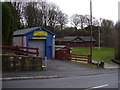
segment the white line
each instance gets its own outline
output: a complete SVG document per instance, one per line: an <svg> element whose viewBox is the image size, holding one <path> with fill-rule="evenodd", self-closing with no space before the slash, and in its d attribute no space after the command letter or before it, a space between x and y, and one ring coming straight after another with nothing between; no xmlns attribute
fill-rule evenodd
<svg viewBox="0 0 120 90"><path fill-rule="evenodd" d="M92 87L92 89L97 88L101 88L109 85L107 84L103 85L94 87Z"/></svg>
<svg viewBox="0 0 120 90"><path fill-rule="evenodd" d="M86 90L89 90L97 88L100 88L108 86L108 84L104 84L106 85L103 85L92 87L88 89L84 89Z"/></svg>

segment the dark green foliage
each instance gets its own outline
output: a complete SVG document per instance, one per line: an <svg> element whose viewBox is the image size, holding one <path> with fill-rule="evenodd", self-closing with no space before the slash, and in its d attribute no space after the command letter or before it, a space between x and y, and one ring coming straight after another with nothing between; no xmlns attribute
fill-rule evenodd
<svg viewBox="0 0 120 90"><path fill-rule="evenodd" d="M14 20L12 12L10 6L9 7L8 3L2 3L2 44L5 45L11 45L12 44L12 40L14 28Z"/></svg>
<svg viewBox="0 0 120 90"><path fill-rule="evenodd" d="M120 62L120 21L118 21L115 26L115 30L117 31L116 37L117 35L116 39L116 43L117 41L116 46L116 57Z"/></svg>
<svg viewBox="0 0 120 90"><path fill-rule="evenodd" d="M13 21L14 19L13 25L13 29L16 30L18 29L18 24L19 24L17 20L18 18L18 12L15 7L14 5L13 7L13 4L9 2L6 4L8 4L11 10Z"/></svg>

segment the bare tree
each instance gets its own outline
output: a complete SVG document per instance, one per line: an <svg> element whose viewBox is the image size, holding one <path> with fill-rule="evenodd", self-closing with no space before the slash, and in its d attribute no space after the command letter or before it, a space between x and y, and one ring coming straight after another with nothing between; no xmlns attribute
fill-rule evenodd
<svg viewBox="0 0 120 90"><path fill-rule="evenodd" d="M46 28L47 25L48 15L49 7L47 6L49 6L47 2L45 1L43 1L39 3L40 8L42 11L43 19L43 23Z"/></svg>
<svg viewBox="0 0 120 90"><path fill-rule="evenodd" d="M32 2L28 3L29 4L25 7L25 11L24 15L25 13L25 18L27 22L28 27L33 27L35 24L35 19L36 17L35 16L36 10L33 3Z"/></svg>
<svg viewBox="0 0 120 90"><path fill-rule="evenodd" d="M58 18L56 18L60 15L58 15L60 11L58 6L55 6L57 5L50 3L52 4L49 4L48 17L48 26L52 27L56 28L55 27L57 23Z"/></svg>
<svg viewBox="0 0 120 90"><path fill-rule="evenodd" d="M80 15L80 24L82 31L84 29L85 23L85 16L84 15Z"/></svg>
<svg viewBox="0 0 120 90"><path fill-rule="evenodd" d="M85 22L86 26L89 26L91 22L90 19L91 21L90 16L91 15L85 15ZM99 25L99 21L94 17L92 17L92 25L94 26L98 26Z"/></svg>
<svg viewBox="0 0 120 90"><path fill-rule="evenodd" d="M58 25L60 25L60 29L62 30L68 22L68 16L64 13L62 13L61 10L58 14L58 18L57 16L58 21L57 19Z"/></svg>
<svg viewBox="0 0 120 90"><path fill-rule="evenodd" d="M14 6L17 11L17 21L16 21L18 25L17 26L18 29L24 28L24 22L25 24L24 15L24 8L26 5L26 3L24 2L12 2Z"/></svg>
<svg viewBox="0 0 120 90"><path fill-rule="evenodd" d="M76 14L75 14L70 17L71 23L76 30L79 26L80 22L80 15Z"/></svg>

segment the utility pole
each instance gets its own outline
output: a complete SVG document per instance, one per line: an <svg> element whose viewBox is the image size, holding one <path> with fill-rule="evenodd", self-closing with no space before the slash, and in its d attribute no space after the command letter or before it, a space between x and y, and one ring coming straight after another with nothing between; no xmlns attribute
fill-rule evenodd
<svg viewBox="0 0 120 90"><path fill-rule="evenodd" d="M98 45L100 51L101 44L100 46L101 40L100 42L101 38L101 19L100 17L99 29L99 47Z"/></svg>
<svg viewBox="0 0 120 90"><path fill-rule="evenodd" d="M90 0L90 39L91 43L90 48L90 54L91 58L90 59L91 61L89 62L92 62L92 0Z"/></svg>

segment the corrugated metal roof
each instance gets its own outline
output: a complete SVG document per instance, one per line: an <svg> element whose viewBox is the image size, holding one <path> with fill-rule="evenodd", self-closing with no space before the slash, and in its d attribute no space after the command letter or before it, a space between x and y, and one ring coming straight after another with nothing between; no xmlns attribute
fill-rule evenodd
<svg viewBox="0 0 120 90"><path fill-rule="evenodd" d="M13 35L23 35L32 31L36 29L40 29L39 28L48 32L52 34L52 35L56 35L54 33L47 29L43 27L32 27L34 28L30 28L18 30L13 33Z"/></svg>
<svg viewBox="0 0 120 90"><path fill-rule="evenodd" d="M79 37L85 41L90 41L90 36L81 36ZM92 40L92 41L96 41L93 37Z"/></svg>
<svg viewBox="0 0 120 90"><path fill-rule="evenodd" d="M56 39L56 41L72 41L76 38L78 37L85 41L90 41L90 36L68 36L60 39ZM93 37L92 40L92 41L96 41Z"/></svg>
<svg viewBox="0 0 120 90"><path fill-rule="evenodd" d="M64 45L55 45L55 50L59 50L63 48L66 48L71 49L69 48Z"/></svg>
<svg viewBox="0 0 120 90"><path fill-rule="evenodd" d="M23 29L15 31L13 35L23 35L35 29L40 28L38 27L35 27L31 28Z"/></svg>
<svg viewBox="0 0 120 90"><path fill-rule="evenodd" d="M69 37L65 37L60 39L56 39L56 41L71 41L75 39L76 38L78 37L76 36L67 36Z"/></svg>

